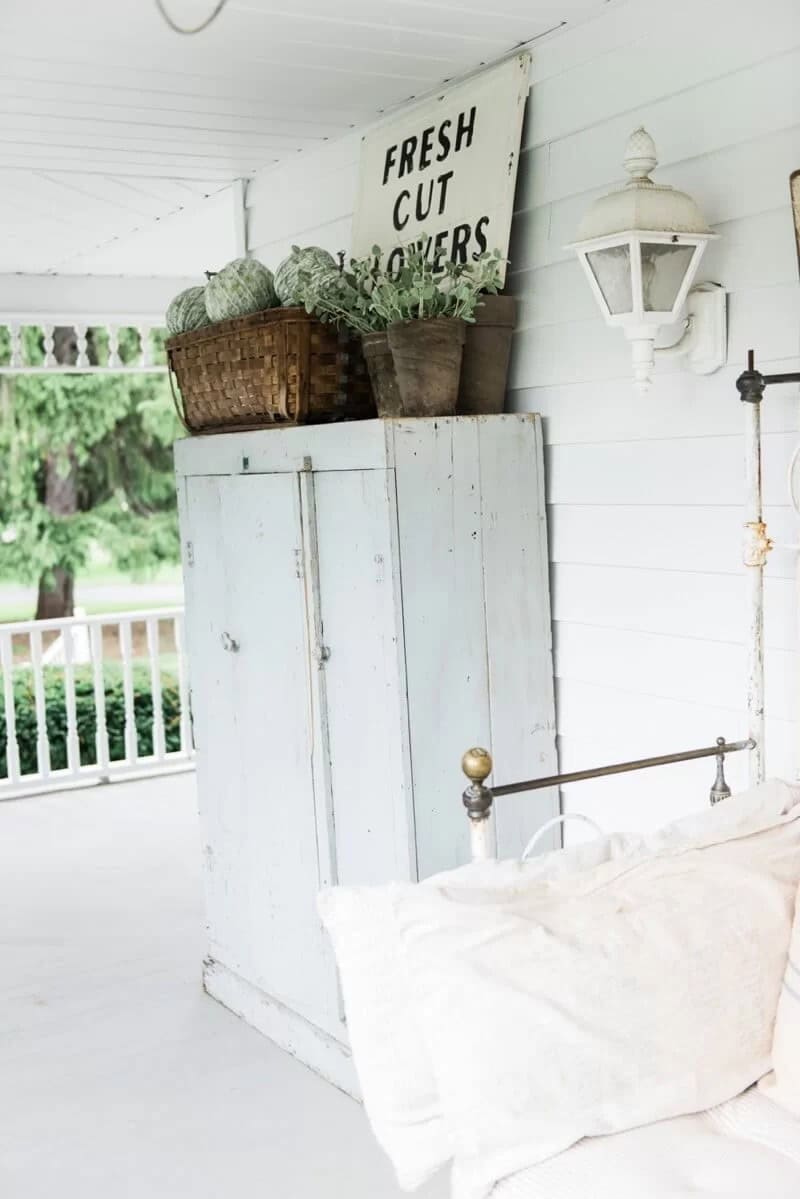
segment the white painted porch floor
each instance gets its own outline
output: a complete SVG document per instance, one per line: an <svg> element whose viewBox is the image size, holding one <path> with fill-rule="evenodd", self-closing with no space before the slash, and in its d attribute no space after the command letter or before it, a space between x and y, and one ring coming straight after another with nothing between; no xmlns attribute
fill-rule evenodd
<svg viewBox="0 0 800 1199"><path fill-rule="evenodd" d="M203 944L193 775L188 774L0 803L0 1196L10 1199L244 1199L257 1195L277 1199L392 1199L399 1194L387 1163L373 1142L361 1109L203 994L199 981ZM444 1180L419 1195L439 1199L447 1193Z"/></svg>

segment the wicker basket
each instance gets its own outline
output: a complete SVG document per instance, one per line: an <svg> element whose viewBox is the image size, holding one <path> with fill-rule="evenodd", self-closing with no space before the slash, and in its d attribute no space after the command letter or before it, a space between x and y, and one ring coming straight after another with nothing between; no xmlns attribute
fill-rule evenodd
<svg viewBox="0 0 800 1199"><path fill-rule="evenodd" d="M190 433L227 431L371 417L376 411L359 339L309 316L302 308L275 308L173 337L166 341L170 382L174 373L180 389L181 403L172 388L178 414Z"/></svg>

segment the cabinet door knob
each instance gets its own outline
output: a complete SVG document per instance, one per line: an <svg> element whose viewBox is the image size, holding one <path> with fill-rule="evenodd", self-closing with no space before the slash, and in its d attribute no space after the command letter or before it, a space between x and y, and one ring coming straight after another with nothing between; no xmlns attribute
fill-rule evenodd
<svg viewBox="0 0 800 1199"><path fill-rule="evenodd" d="M221 642L223 649L234 654L240 650L240 645L239 641L231 637L229 633L226 631L221 633Z"/></svg>

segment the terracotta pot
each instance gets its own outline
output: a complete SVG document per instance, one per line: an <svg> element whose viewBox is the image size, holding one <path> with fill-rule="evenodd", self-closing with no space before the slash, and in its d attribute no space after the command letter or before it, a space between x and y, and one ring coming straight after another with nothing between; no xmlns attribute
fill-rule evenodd
<svg viewBox="0 0 800 1199"><path fill-rule="evenodd" d="M395 368L403 415L428 417L454 415L456 411L466 322L455 318L437 317L429 319L401 321L391 325L387 331Z"/></svg>
<svg viewBox="0 0 800 1199"><path fill-rule="evenodd" d="M477 309L475 323L467 324L457 409L461 415L503 413L512 340L516 319L516 304L513 296L486 295Z"/></svg>
<svg viewBox="0 0 800 1199"><path fill-rule="evenodd" d="M402 406L392 354L387 333L385 331L362 334L362 345L378 413L382 417L397 417L402 415Z"/></svg>

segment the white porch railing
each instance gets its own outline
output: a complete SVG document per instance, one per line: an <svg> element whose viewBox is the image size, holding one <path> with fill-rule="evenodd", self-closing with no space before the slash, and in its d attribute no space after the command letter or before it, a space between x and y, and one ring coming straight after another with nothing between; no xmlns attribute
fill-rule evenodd
<svg viewBox="0 0 800 1199"><path fill-rule="evenodd" d="M2 729L0 733L0 798L91 782L189 767L194 757L187 681L183 608L177 608L0 624L0 679L2 683Z"/></svg>
<svg viewBox="0 0 800 1199"><path fill-rule="evenodd" d="M167 365L154 362L152 329L162 327L163 319L155 321L136 318L122 325L99 319L77 320L73 317L64 316L60 318L51 318L38 323L29 319L7 320L0 319L0 325L8 331L10 348L8 363L0 362L0 374L36 374L69 373L114 374L127 373L165 373ZM75 365L67 365L57 362L54 351L54 332L57 327L73 328L75 339ZM25 360L23 349L23 329L30 326L42 329L44 359L42 365L33 365ZM89 328L105 328L108 336L108 352L106 365L90 365L87 340ZM136 358L125 365L120 358L119 345L120 328L134 328L138 335L139 348Z"/></svg>

